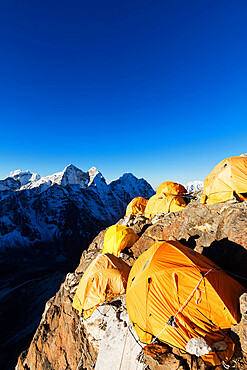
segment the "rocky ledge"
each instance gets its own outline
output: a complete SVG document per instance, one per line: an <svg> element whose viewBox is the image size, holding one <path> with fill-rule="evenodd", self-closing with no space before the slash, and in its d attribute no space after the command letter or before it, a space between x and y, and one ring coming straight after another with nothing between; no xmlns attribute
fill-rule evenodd
<svg viewBox="0 0 247 370"><path fill-rule="evenodd" d="M175 370L197 369L204 370L209 369L201 359L187 354L182 354L178 349L156 344L152 347L144 347L138 340L129 322L123 295L110 303L100 306L89 319L83 320L72 307L73 298L78 284L86 268L91 262L102 250L105 231L102 231L92 242L87 251L83 252L79 265L74 273L69 273L57 294L47 302L41 321L29 348L19 356L16 370L34 370L65 369L69 370L96 369L136 369ZM247 202L240 203L233 201L209 206L199 204L199 195L182 212L157 216L150 221L141 216L130 216L118 222L133 228L141 237L127 254L123 254L123 258L129 265L133 264L135 259L156 241L163 240L177 240L191 248L207 256L235 277L243 285L247 286ZM240 297L241 322L232 328L231 336L235 344L235 354L231 361L230 368L239 369L247 369L247 292Z"/></svg>

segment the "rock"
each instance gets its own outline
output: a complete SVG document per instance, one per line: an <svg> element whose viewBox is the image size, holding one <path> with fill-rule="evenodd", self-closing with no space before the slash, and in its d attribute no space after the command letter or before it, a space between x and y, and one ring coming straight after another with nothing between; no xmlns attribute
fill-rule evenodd
<svg viewBox="0 0 247 370"><path fill-rule="evenodd" d="M102 251L105 231L102 231L92 242L87 251L83 252L79 265L74 273L68 274L58 293L49 302L39 326L28 350L19 357L17 370L32 369L30 370L57 369L77 370L88 369L93 366L100 370L106 368L106 359L111 364L109 368L119 368L119 351L117 357L115 347L128 346L129 340L126 336L125 324L129 325L125 315L123 299L119 299L120 303L114 302L100 307L101 313L96 310L89 321L84 322L72 308L72 302L76 287L83 273L92 260ZM186 207L183 212L173 213L158 218L155 223L145 220L142 216L130 217L125 221L130 228L138 227L140 238L130 249L129 254L121 254L122 259L132 265L135 259L155 242L161 240L177 240L190 247L208 256L222 267L240 276L247 277L246 263L247 259L247 202L240 203L228 202L209 206L200 204L198 198ZM147 366L151 369L163 370L168 369L180 370L184 369L197 370L205 370L209 369L201 359L187 353L183 354L176 348L155 345L156 351L146 347L139 358L138 366ZM241 323L233 328L235 335L235 344L239 339L243 351L247 353L247 292L241 296ZM247 368L247 362L244 354L236 343L235 355L230 364L238 370ZM128 361L132 361L132 369L136 364L136 352L134 357L128 357ZM240 282L247 283L244 279L239 278ZM116 320L117 314L121 321ZM122 363L126 364L123 356ZM119 338L117 332L122 334Z"/></svg>
<svg viewBox="0 0 247 370"><path fill-rule="evenodd" d="M177 240L200 253L205 255L227 271L247 278L247 271L246 267L247 263L247 234L245 231L247 227L247 202L238 203L238 202L233 203L230 201L209 206L200 204L199 201L193 201L183 211L166 215L161 218L153 225L147 228L143 235L131 249L135 258L145 251L155 242L161 240ZM238 280L244 284L244 280Z"/></svg>
<svg viewBox="0 0 247 370"><path fill-rule="evenodd" d="M241 346L242 351L246 354L247 354L247 293L245 293L241 295L240 300L240 311L242 316L241 318L241 322L237 325L233 326L232 329L236 334L238 334Z"/></svg>
<svg viewBox="0 0 247 370"><path fill-rule="evenodd" d="M212 351L212 349L202 337L196 337L198 338L193 338L187 343L186 348L185 346L187 352L198 357L203 356L201 355L206 355Z"/></svg>
<svg viewBox="0 0 247 370"><path fill-rule="evenodd" d="M147 363L151 370L185 370L186 368L181 364L181 360L177 358L174 354L170 353L165 353L161 355L154 358L146 353L144 354L145 358L147 362Z"/></svg>

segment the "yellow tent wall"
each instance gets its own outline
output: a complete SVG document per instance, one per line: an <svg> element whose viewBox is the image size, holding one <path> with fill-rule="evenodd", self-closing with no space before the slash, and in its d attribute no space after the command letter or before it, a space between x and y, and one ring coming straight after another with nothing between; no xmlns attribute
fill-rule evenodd
<svg viewBox="0 0 247 370"><path fill-rule="evenodd" d="M112 225L106 232L104 239L104 246L102 252L103 253L108 253L113 254L118 257L120 256L121 251L132 246L139 238L137 234L130 228L122 225L116 224L117 225Z"/></svg>
<svg viewBox="0 0 247 370"><path fill-rule="evenodd" d="M149 199L147 205L145 209L145 216L149 218L154 216L159 213L163 213L165 214L171 212L175 212L182 211L186 206L187 205L185 201L182 197L171 194L157 193Z"/></svg>
<svg viewBox="0 0 247 370"><path fill-rule="evenodd" d="M84 319L90 317L97 306L106 301L109 301L121 294L125 293L130 267L123 261L113 255L107 254L100 254L89 266L85 272L79 284L74 297L72 306L79 311L80 315L83 310Z"/></svg>
<svg viewBox="0 0 247 370"><path fill-rule="evenodd" d="M136 197L129 203L126 209L126 216L130 215L131 214L137 215L142 214L145 210L148 200L142 197Z"/></svg>
<svg viewBox="0 0 247 370"><path fill-rule="evenodd" d="M165 193L177 195L180 194L185 194L187 191L184 187L183 185L173 182L169 181L165 182L164 182L160 185L159 186L156 193Z"/></svg>
<svg viewBox="0 0 247 370"><path fill-rule="evenodd" d="M226 201L234 198L234 192L240 200L247 199L247 157L243 156L237 156L235 157L230 157L220 162L212 171L206 178L204 182L204 189L203 194L201 199L201 203L206 204L212 204Z"/></svg>
<svg viewBox="0 0 247 370"><path fill-rule="evenodd" d="M150 343L153 336L164 342L184 350L186 345L192 338L203 337L212 349L213 343L225 339L218 328L224 331L239 321L238 299L245 289L237 282L221 270L212 262L205 257L174 241L158 242L153 245L136 260L129 275L126 296L127 310L131 321L141 341L145 343ZM217 355L213 352L203 358L212 364L220 364ZM233 346L229 346L229 351L224 354L224 359L231 357L233 353ZM176 319L175 327L166 324L173 315Z"/></svg>

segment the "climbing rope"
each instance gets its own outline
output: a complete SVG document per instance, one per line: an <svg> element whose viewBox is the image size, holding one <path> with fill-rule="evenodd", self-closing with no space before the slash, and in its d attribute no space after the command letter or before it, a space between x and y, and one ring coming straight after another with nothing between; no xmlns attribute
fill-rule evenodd
<svg viewBox="0 0 247 370"><path fill-rule="evenodd" d="M121 370L123 359L124 354L127 341L128 333L128 329L126 332L124 345L123 348L121 359L120 363L119 370Z"/></svg>

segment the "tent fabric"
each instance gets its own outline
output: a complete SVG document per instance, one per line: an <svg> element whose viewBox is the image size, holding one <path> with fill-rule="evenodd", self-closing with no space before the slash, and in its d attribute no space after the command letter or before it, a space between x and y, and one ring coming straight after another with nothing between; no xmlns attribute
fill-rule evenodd
<svg viewBox="0 0 247 370"><path fill-rule="evenodd" d="M142 197L136 197L129 203L126 209L126 216L130 215L131 214L137 215L142 214L145 210L146 206L148 202L148 200Z"/></svg>
<svg viewBox="0 0 247 370"><path fill-rule="evenodd" d="M219 163L205 179L204 184L204 189L203 194L201 198L201 203L205 204L213 204L226 201L234 198L234 195L241 200L247 199L247 157L243 156L236 156L227 158Z"/></svg>
<svg viewBox="0 0 247 370"><path fill-rule="evenodd" d="M121 251L132 246L139 238L137 234L130 228L126 226L117 224L113 225L106 231L104 239L104 244L103 248L102 253L109 253L114 255L118 257L120 256Z"/></svg>
<svg viewBox="0 0 247 370"><path fill-rule="evenodd" d="M176 195L181 194L185 194L187 191L184 187L183 185L170 181L166 181L168 182L164 182L157 188L157 192L155 193L167 193Z"/></svg>
<svg viewBox="0 0 247 370"><path fill-rule="evenodd" d="M161 193L157 193L149 199L146 207L144 215L149 218L151 218L155 216L155 215L159 213L163 213L165 214L171 212L175 212L182 211L186 206L187 205L185 201L181 196L170 194Z"/></svg>
<svg viewBox="0 0 247 370"><path fill-rule="evenodd" d="M203 337L212 349L214 343L223 340L222 330L226 330L239 321L238 298L245 290L241 285L221 270L215 264L205 257L175 241L156 242L136 260L129 275L126 296L127 310L131 321L142 343L150 343L153 336L162 341L186 351L185 346L192 338ZM213 352L203 358L211 364L219 364L219 357ZM229 345L223 356L225 360L231 357L234 349Z"/></svg>
<svg viewBox="0 0 247 370"><path fill-rule="evenodd" d="M88 267L80 281L74 297L72 306L81 313L83 309L83 315L85 319L91 316L97 306L106 301L109 301L121 294L125 293L130 267L125 262L113 255L109 254L100 254Z"/></svg>

